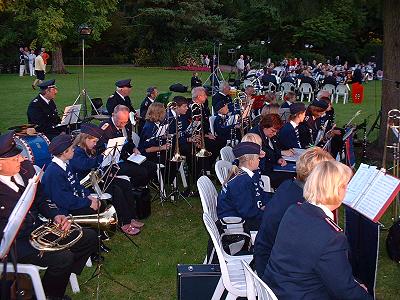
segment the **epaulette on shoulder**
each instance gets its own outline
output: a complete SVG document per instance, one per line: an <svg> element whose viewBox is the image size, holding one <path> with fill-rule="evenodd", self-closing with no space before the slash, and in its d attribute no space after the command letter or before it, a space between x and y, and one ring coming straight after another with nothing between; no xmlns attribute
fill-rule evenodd
<svg viewBox="0 0 400 300"><path fill-rule="evenodd" d="M110 125L109 123L104 123L101 127L101 128L103 131L107 129Z"/></svg>
<svg viewBox="0 0 400 300"><path fill-rule="evenodd" d="M35 98L35 100L34 98L32 102L34 103L38 102L38 98Z"/></svg>
<svg viewBox="0 0 400 300"><path fill-rule="evenodd" d="M337 232L343 232L343 229L338 226L333 220L328 217L325 218L325 219L328 224Z"/></svg>
<svg viewBox="0 0 400 300"><path fill-rule="evenodd" d="M246 174L247 174L246 172L241 169L240 169L238 173L236 174L234 174L236 175L232 177L227 181L229 182L237 178Z"/></svg>
<svg viewBox="0 0 400 300"><path fill-rule="evenodd" d="M107 98L111 99L110 98L114 97L114 95L111 95Z"/></svg>

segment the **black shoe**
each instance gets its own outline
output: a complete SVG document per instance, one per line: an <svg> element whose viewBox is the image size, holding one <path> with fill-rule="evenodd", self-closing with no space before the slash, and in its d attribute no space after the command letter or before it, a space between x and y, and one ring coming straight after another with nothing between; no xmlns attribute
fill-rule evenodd
<svg viewBox="0 0 400 300"><path fill-rule="evenodd" d="M97 254L92 254L91 257L91 261L94 263L100 263L104 262L104 258L105 259L103 256L96 253Z"/></svg>
<svg viewBox="0 0 400 300"><path fill-rule="evenodd" d="M186 188L182 193L182 196L186 197L190 197L191 196L191 192L190 188Z"/></svg>
<svg viewBox="0 0 400 300"><path fill-rule="evenodd" d="M192 191L189 197L200 197L199 192L197 191Z"/></svg>
<svg viewBox="0 0 400 300"><path fill-rule="evenodd" d="M102 252L109 253L111 250L111 248L107 247L103 242L100 246L101 253Z"/></svg>
<svg viewBox="0 0 400 300"><path fill-rule="evenodd" d="M72 299L70 296L66 295L62 296L64 297L46 297L46 300L72 300Z"/></svg>

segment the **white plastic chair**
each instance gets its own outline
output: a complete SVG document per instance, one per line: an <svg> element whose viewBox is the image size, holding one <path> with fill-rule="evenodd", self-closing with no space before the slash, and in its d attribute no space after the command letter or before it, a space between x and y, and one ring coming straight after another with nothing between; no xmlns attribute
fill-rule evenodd
<svg viewBox="0 0 400 300"><path fill-rule="evenodd" d="M278 299L272 290L268 286L267 284L260 279L250 267L247 262L243 261L242 260L242 264L244 269L247 289L247 299L250 300L278 300Z"/></svg>
<svg viewBox="0 0 400 300"><path fill-rule="evenodd" d="M221 159L227 161L231 162L231 163L235 160L235 156L234 156L232 147L228 146L224 146L220 151Z"/></svg>
<svg viewBox="0 0 400 300"><path fill-rule="evenodd" d="M220 299L225 289L229 292L226 299L237 299L237 297L246 297L247 293L245 276L243 267L241 261L243 260L249 263L253 259L253 255L237 256L233 256L229 255L223 250L220 236L214 221L210 215L206 211L203 215L203 220L206 228L210 236L217 254L221 272L221 277L215 290L213 295L212 300Z"/></svg>
<svg viewBox="0 0 400 300"><path fill-rule="evenodd" d="M271 187L271 185L269 176L265 175L261 175L261 179L263 183L264 187L263 185L263 190L267 192L274 192L274 191Z"/></svg>
<svg viewBox="0 0 400 300"><path fill-rule="evenodd" d="M221 184L222 185L225 181L227 179L229 172L232 167L232 163L228 161L222 160L220 160L215 163L215 171L218 178Z"/></svg>
<svg viewBox="0 0 400 300"><path fill-rule="evenodd" d="M212 181L206 176L201 176L197 181L197 185L200 197L203 210L203 212L207 213L213 218L214 222L218 219L216 210L218 193Z"/></svg>
<svg viewBox="0 0 400 300"><path fill-rule="evenodd" d="M327 91L331 94L330 99L332 101L333 101L336 88L333 84L325 84L321 89L321 90L326 91Z"/></svg>
<svg viewBox="0 0 400 300"><path fill-rule="evenodd" d="M209 121L210 129L211 133L215 136L214 123L216 118L217 117L213 115L209 117Z"/></svg>
<svg viewBox="0 0 400 300"><path fill-rule="evenodd" d="M283 84L282 82L280 86L281 96L282 101L283 99L285 94L287 94L289 92L294 92L295 90L295 85L293 83L287 82L283 82Z"/></svg>
<svg viewBox="0 0 400 300"><path fill-rule="evenodd" d="M312 86L308 83L301 83L300 85L299 92L301 93L301 97L300 98L301 102L303 102L304 96L307 96L309 103L313 98L313 94L314 94Z"/></svg>
<svg viewBox="0 0 400 300"><path fill-rule="evenodd" d="M335 98L335 102L338 103L339 97L339 96L343 96L343 103L344 105L347 101L348 102L349 91L346 85L344 84L339 84L336 88L335 92L336 96Z"/></svg>

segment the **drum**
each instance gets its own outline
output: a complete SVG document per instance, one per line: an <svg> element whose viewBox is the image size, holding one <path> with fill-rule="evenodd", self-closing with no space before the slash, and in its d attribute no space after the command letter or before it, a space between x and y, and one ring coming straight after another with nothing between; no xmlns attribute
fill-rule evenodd
<svg viewBox="0 0 400 300"><path fill-rule="evenodd" d="M48 146L50 142L44 134L39 133L36 135L16 135L15 140L16 144L22 148L22 155L26 157L34 164L41 168L45 165L47 166L50 163L52 158L50 152L49 154Z"/></svg>

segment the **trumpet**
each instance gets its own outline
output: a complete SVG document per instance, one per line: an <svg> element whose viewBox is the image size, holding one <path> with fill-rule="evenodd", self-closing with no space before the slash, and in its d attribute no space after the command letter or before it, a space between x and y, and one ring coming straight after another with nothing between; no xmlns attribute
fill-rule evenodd
<svg viewBox="0 0 400 300"><path fill-rule="evenodd" d="M68 216L67 218L71 223L71 229L67 232L61 230L57 224L50 222L39 227L32 232L30 238L30 244L36 249L40 251L52 252L67 249L74 245L83 235L82 227L79 224L95 228L99 228L107 233L108 236L112 236L116 232L118 220L115 208L111 205L109 205L104 212L100 214L73 216Z"/></svg>
<svg viewBox="0 0 400 300"><path fill-rule="evenodd" d="M387 160L387 155L388 149L393 149L393 154L391 170L391 174L396 177L399 177L400 171L400 110L393 109L388 112L386 129L385 136L384 151L383 156L382 167L386 170ZM395 221L399 218L398 214L399 206L399 197L397 194L393 207L393 221ZM394 136L389 137L389 132L392 132Z"/></svg>

